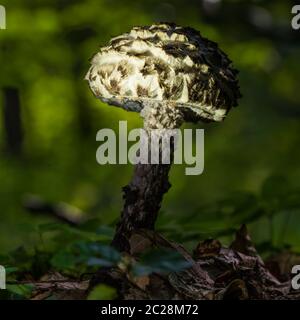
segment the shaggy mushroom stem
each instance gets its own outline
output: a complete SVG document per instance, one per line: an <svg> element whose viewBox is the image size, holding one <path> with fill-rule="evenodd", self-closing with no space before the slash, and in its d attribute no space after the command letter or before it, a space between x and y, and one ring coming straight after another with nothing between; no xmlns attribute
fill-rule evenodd
<svg viewBox="0 0 300 320"><path fill-rule="evenodd" d="M169 171L172 165L174 150L174 136L170 137L171 131L167 130L178 129L184 120L180 109L160 102L152 103L146 103L141 113L144 120L144 128L148 135L148 159L151 160L151 152L159 152L159 164L145 164L139 163L135 165L132 179L130 183L123 188L124 195L123 196L125 202L112 244L120 251L130 252L130 246L129 242L130 236L136 229L143 229L154 230L154 227L164 194L168 191L171 186L168 179ZM162 156L163 141L170 141L169 146L169 164L161 163ZM159 142L155 149L151 149L151 138Z"/></svg>

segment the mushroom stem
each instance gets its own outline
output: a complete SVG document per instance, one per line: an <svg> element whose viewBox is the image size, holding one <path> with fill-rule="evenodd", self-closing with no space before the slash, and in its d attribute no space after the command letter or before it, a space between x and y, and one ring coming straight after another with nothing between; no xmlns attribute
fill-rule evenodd
<svg viewBox="0 0 300 320"><path fill-rule="evenodd" d="M173 162L174 146L174 140L171 140L169 154L170 163L166 164L159 162L158 164L143 164L139 163L135 165L133 176L131 182L122 189L124 193L123 197L125 201L120 221L117 225L116 232L112 244L116 248L121 251L130 252L130 247L129 240L134 231L138 229L149 229L153 231L164 194L168 191L171 186L168 179L169 171ZM160 162L162 160L163 137L167 138L170 133L167 129L174 129L179 128L183 120L182 114L177 108L159 103L146 104L140 115L144 118L144 127L148 135L148 159L151 159L151 140L151 136L153 139L153 129L159 136L159 143L158 148Z"/></svg>

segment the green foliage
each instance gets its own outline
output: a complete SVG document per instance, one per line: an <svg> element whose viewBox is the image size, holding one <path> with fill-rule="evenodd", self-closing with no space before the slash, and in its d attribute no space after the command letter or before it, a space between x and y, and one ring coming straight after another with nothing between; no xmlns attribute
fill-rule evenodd
<svg viewBox="0 0 300 320"><path fill-rule="evenodd" d="M189 267L190 263L174 250L160 249L154 249L147 251L138 257L137 261L129 261L109 245L113 229L92 220L86 222L80 227L71 227L61 223L49 223L39 225L35 232L40 234L41 239L46 239L46 235L52 234L43 245L27 246L21 246L7 254L0 257L1 263L6 267L9 284L0 297L4 299L27 299L34 288L30 285L17 284L16 280L21 279L26 275L33 279L38 279L52 270L58 271L65 275L78 278L84 274L93 273L102 267L125 266L132 277L143 276L153 273L167 274L171 272L178 272ZM189 214L183 219L173 220L164 212L159 219L158 229L171 239L176 240L193 249L200 240L213 237L229 243L234 232L242 223L246 222L250 230L250 234L261 241L257 241L256 246L260 254L267 255L288 248L296 252L300 252L300 248L288 231L294 229L297 236L297 226L293 223L300 213L299 194L299 188L291 185L288 180L280 176L271 176L265 180L258 194L246 193L236 193L226 198L200 208L203 221L197 220L196 214ZM104 286L99 286L92 291L88 298L97 300L112 299L116 297L114 289Z"/></svg>
<svg viewBox="0 0 300 320"><path fill-rule="evenodd" d="M121 259L120 254L110 246L102 244L98 242L76 242L71 245L56 252L51 260L51 264L55 269L64 271L69 270L77 270L78 272L80 266L83 266L80 270L89 266L94 267L104 267L116 265Z"/></svg>
<svg viewBox="0 0 300 320"><path fill-rule="evenodd" d="M299 251L299 234L292 224L299 220L300 210L300 191L299 186L292 185L288 179L282 176L276 175L272 175L264 181L258 194L247 192L232 193L230 196L210 204L203 205L195 212L185 215L174 221L169 214L163 213L159 220L158 229L169 237L175 239L179 242L191 242L194 246L196 241L204 240L210 237L217 238L222 237L224 241L229 243L235 230L237 230L241 224L246 223L250 228L258 247L270 252L273 250L283 248L287 246Z"/></svg>
<svg viewBox="0 0 300 320"><path fill-rule="evenodd" d="M17 285L7 285L7 290L11 295L12 293L12 297L23 299L30 298L32 291L34 288L34 286L30 284L19 285L15 284Z"/></svg>
<svg viewBox="0 0 300 320"><path fill-rule="evenodd" d="M117 293L115 288L110 287L106 285L98 285L91 291L87 299L90 300L112 300L116 298L117 297Z"/></svg>
<svg viewBox="0 0 300 320"><path fill-rule="evenodd" d="M191 264L187 261L177 252L169 250L165 250L161 249L160 250L156 249L156 250L149 251L143 254L138 261L133 267L132 273L137 276L141 276L148 275L152 273L159 273L161 274L173 272L178 272L189 267Z"/></svg>

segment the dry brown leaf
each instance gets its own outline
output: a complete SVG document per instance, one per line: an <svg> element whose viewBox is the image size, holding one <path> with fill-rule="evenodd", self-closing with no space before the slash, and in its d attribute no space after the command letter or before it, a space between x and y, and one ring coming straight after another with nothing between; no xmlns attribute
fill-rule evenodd
<svg viewBox="0 0 300 320"><path fill-rule="evenodd" d="M143 290L145 290L148 285L149 285L150 281L150 280L149 276L139 276L134 279L135 284L140 288Z"/></svg>
<svg viewBox="0 0 300 320"><path fill-rule="evenodd" d="M235 238L230 247L232 249L236 251L238 251L244 254L252 256L257 256L257 252L253 244L245 224L244 223L236 233Z"/></svg>
<svg viewBox="0 0 300 320"><path fill-rule="evenodd" d="M152 243L150 239L146 237L141 234L136 233L132 235L129 240L130 250L130 254L134 256L138 255L144 252L150 248L152 247Z"/></svg>
<svg viewBox="0 0 300 320"><path fill-rule="evenodd" d="M194 255L195 259L199 259L204 258L211 257L219 254L221 248L221 244L218 240L210 239L208 240L206 240L198 244L198 245L194 251Z"/></svg>

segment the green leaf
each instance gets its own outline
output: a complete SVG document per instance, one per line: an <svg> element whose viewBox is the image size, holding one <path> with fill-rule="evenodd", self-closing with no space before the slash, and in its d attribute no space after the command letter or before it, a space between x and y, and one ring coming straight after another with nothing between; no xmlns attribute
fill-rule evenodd
<svg viewBox="0 0 300 320"><path fill-rule="evenodd" d="M29 298L30 297L33 290L34 289L34 285L30 284L20 284L22 285L14 284L10 284L12 285L7 285L6 289L10 292L17 295L25 298Z"/></svg>
<svg viewBox="0 0 300 320"><path fill-rule="evenodd" d="M54 255L51 260L51 265L56 268L61 269L59 270L73 268L77 263L78 262L78 258L73 254L70 252L64 251L60 251Z"/></svg>
<svg viewBox="0 0 300 320"><path fill-rule="evenodd" d="M163 273L178 272L191 266L191 263L183 258L178 252L164 249L158 249L149 251L143 255L141 257L138 263L133 266L133 271L134 275L139 276L146 275L155 272L159 273Z"/></svg>
<svg viewBox="0 0 300 320"><path fill-rule="evenodd" d="M73 269L79 266L85 267L90 266L109 266L116 265L120 261L121 257L120 253L112 247L102 243L98 242L93 242L79 241L68 246L64 248L59 251L52 257L51 262L52 266L61 270L68 269Z"/></svg>
<svg viewBox="0 0 300 320"><path fill-rule="evenodd" d="M14 250L15 251L10 252L11 264L19 266L17 267L19 268L26 268L30 267L30 266L32 255L22 246Z"/></svg>
<svg viewBox="0 0 300 320"><path fill-rule="evenodd" d="M116 289L106 285L102 284L97 286L90 292L90 293L87 299L88 300L112 300L117 298L117 293Z"/></svg>
<svg viewBox="0 0 300 320"><path fill-rule="evenodd" d="M96 231L97 234L106 236L110 239L112 239L114 234L115 230L114 228L107 226L99 226Z"/></svg>
<svg viewBox="0 0 300 320"><path fill-rule="evenodd" d="M43 233L48 232L64 230L65 228L65 226L61 223L46 223L38 226L38 228L39 232Z"/></svg>
<svg viewBox="0 0 300 320"><path fill-rule="evenodd" d="M112 262L104 259L94 257L90 257L92 258L89 258L87 262L88 266L97 266L106 267L104 266L108 267L114 265Z"/></svg>
<svg viewBox="0 0 300 320"><path fill-rule="evenodd" d="M17 272L19 269L16 267L5 267L6 275L7 275Z"/></svg>
<svg viewBox="0 0 300 320"><path fill-rule="evenodd" d="M114 264L120 261L121 257L120 253L115 249L111 246L97 242L81 242L77 244L77 246L80 254L85 256L89 258L100 258L109 262L112 264Z"/></svg>

